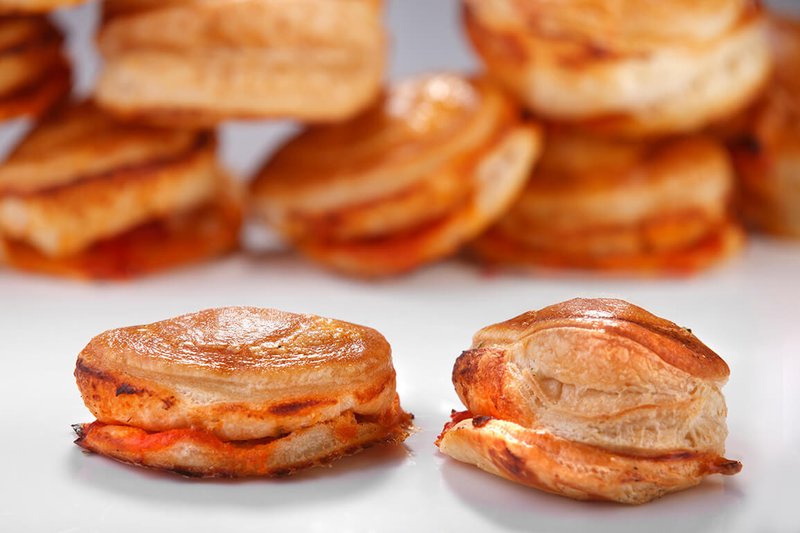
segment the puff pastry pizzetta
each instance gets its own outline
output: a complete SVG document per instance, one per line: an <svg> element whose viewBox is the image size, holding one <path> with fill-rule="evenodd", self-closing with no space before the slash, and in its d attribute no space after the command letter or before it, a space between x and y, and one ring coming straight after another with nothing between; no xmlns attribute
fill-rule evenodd
<svg viewBox="0 0 800 533"><path fill-rule="evenodd" d="M232 477L288 474L300 468L322 464L376 443L403 441L408 434L411 417L400 408L390 347L382 335L373 329L335 320L268 309L235 307L207 310L151 324L107 331L93 339L78 357L75 374L83 399L98 421L75 426L79 437L76 443L86 449L128 463L203 477Z"/></svg>
<svg viewBox="0 0 800 533"><path fill-rule="evenodd" d="M104 4L104 21L99 34L99 47L106 61L96 89L96 97L100 105L119 116L163 125L212 126L226 119L284 117L315 122L327 122L347 119L369 105L379 95L385 60L385 32L381 22L382 4L379 0L173 0L159 2L151 0L107 0Z"/></svg>
<svg viewBox="0 0 800 533"><path fill-rule="evenodd" d="M731 475L740 472L742 463L723 458L726 427L726 405L720 389L730 373L726 363L687 330L623 301L607 299L575 299L481 329L475 336L473 346L459 357L453 370L453 383L468 412L455 413L436 442L443 453L505 478L546 491L580 500L609 500L631 504L642 504L665 494L697 485L705 476L716 473Z"/></svg>
<svg viewBox="0 0 800 533"><path fill-rule="evenodd" d="M27 15L25 16L0 16L0 120L7 120L23 116L38 117L66 98L71 89L71 69L62 49L63 35L44 15ZM0 3L0 14L2 14L2 3Z"/></svg>
<svg viewBox="0 0 800 533"><path fill-rule="evenodd" d="M513 100L485 79L443 73L406 79L389 88L379 103L354 119L340 124L308 128L280 148L255 179L251 188L251 200L257 213L307 256L337 271L366 278L401 274L454 254L464 244L482 232L507 209L522 189L541 148L541 130L536 124L523 122Z"/></svg>

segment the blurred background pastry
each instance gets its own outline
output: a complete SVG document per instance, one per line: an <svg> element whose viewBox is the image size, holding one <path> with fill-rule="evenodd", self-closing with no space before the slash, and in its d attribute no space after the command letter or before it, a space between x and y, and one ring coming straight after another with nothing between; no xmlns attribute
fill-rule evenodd
<svg viewBox="0 0 800 533"><path fill-rule="evenodd" d="M510 480L578 500L607 500L636 505L699 484L705 476L717 473L731 475L741 471L741 463L723 457L727 435L727 409L721 389L730 374L727 364L689 331L620 299L574 299L483 328L475 334L471 349L464 351L453 366L453 384L467 411L453 414L436 443L444 454Z"/></svg>
<svg viewBox="0 0 800 533"><path fill-rule="evenodd" d="M23 117L38 117L66 98L71 90L71 78L70 65L62 50L62 33L43 15L21 15L19 16L0 16L0 121Z"/></svg>
<svg viewBox="0 0 800 533"><path fill-rule="evenodd" d="M237 195L216 161L214 136L209 133L159 129L118 124L90 103L67 107L38 126L17 148L0 168L0 235L5 242L6 260L10 265L26 270L87 278L125 278L195 261L231 250L237 246L241 215Z"/></svg>
<svg viewBox="0 0 800 533"><path fill-rule="evenodd" d="M495 226L472 245L477 256L491 263L524 267L572 268L675 274L693 272L729 256L741 248L742 232L732 215L733 175L725 150L719 141L699 135L651 141L616 141L588 137L552 128L548 133L543 155L520 198Z"/></svg>
<svg viewBox="0 0 800 533"><path fill-rule="evenodd" d="M99 420L75 426L80 447L125 462L200 477L228 477L285 475L299 469L322 464L380 443L400 443L410 434L411 416L400 407L390 345L375 329L317 316L248 307L232 307L206 310L150 324L112 330L96 336L79 355L74 374L86 405Z"/></svg>
<svg viewBox="0 0 800 533"><path fill-rule="evenodd" d="M174 0L165 3L147 0L106 0L104 21L99 34L99 45L106 62L94 94L98 104L120 117L169 125L210 126L227 119L292 118L304 121L323 122L347 119L369 105L378 96L384 73L386 38L382 20L382 2L378 0Z"/></svg>
<svg viewBox="0 0 800 533"><path fill-rule="evenodd" d="M384 98L370 110L351 121L335 125L309 128L282 146L261 171L252 186L252 201L257 212L304 254L326 266L345 273L369 277L402 273L452 254L498 218L518 195L539 153L540 131L536 126L522 121L514 101L485 79L469 79L453 74L437 74L405 80L388 89Z"/></svg>
<svg viewBox="0 0 800 533"><path fill-rule="evenodd" d="M27 13L43 13L64 7L73 6L86 2L88 0L0 0L0 15Z"/></svg>
<svg viewBox="0 0 800 533"><path fill-rule="evenodd" d="M521 99L530 110L546 118L575 124L617 136L640 136L692 131L741 109L755 98L769 76L771 61L765 29L765 18L759 3L749 0L670 1L648 0L572 0L557 2L541 0L463 0L465 25L471 41L490 73Z"/></svg>
<svg viewBox="0 0 800 533"><path fill-rule="evenodd" d="M771 21L770 27L776 62L775 74L764 95L754 106L736 120L733 127L735 133L728 138L740 185L740 205L746 221L756 229L775 234L800 238L800 20L775 15Z"/></svg>

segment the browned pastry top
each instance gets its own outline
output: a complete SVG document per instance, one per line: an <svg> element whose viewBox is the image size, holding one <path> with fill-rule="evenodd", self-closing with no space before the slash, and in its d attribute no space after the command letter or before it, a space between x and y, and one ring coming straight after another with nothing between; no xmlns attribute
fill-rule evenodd
<svg viewBox="0 0 800 533"><path fill-rule="evenodd" d="M82 351L81 358L86 365L95 365L100 358L104 362L99 366L120 365L157 372L176 373L210 379L262 380L299 378L304 371L323 367L331 371L330 378L332 384L349 376L357 376L373 367L390 365L390 348L384 338L373 329L330 319L275 310L244 307L232 307L202 311L146 325L112 330L98 336Z"/></svg>
<svg viewBox="0 0 800 533"><path fill-rule="evenodd" d="M685 0L665 2L658 0L617 0L613 1L581 0L554 1L550 0L490 0L488 3L498 22L525 28L530 32L555 42L582 44L588 49L594 49L593 59L604 58L613 59L618 54L626 54L678 41L685 45L713 39L738 23L745 14L758 11L758 2L751 0L713 0L701 1ZM487 0L465 0L469 7L477 8Z"/></svg>
<svg viewBox="0 0 800 533"><path fill-rule="evenodd" d="M469 80L455 74L437 74L413 78L399 83L389 91L380 103L354 120L331 126L311 127L285 145L263 170L254 186L254 194L269 196L277 200L297 204L318 206L344 200L345 192L351 197L350 204L403 190L408 184L428 175L424 170L433 168L450 158L456 157L477 145L481 146L502 125L512 122L511 108L501 93L484 80ZM395 172L390 180L385 173Z"/></svg>
<svg viewBox="0 0 800 533"><path fill-rule="evenodd" d="M646 347L668 364L698 378L713 380L726 380L729 375L729 369L725 361L693 335L690 330L679 326L670 321L660 318L637 306L618 299L585 299L577 298L535 311L530 311L507 321L486 327L474 336L474 349L489 345L513 342L525 336L550 328L564 327L589 328L626 337Z"/></svg>

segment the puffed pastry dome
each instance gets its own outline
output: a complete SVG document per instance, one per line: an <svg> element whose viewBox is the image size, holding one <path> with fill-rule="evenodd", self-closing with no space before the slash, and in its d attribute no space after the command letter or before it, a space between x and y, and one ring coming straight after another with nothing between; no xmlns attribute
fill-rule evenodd
<svg viewBox="0 0 800 533"><path fill-rule="evenodd" d="M800 21L775 17L771 22L771 31L777 66L774 77L762 99L745 114L743 130L730 144L741 187L741 205L744 216L749 223L760 230L780 235L800 237Z"/></svg>
<svg viewBox="0 0 800 533"><path fill-rule="evenodd" d="M699 135L650 141L618 141L588 137L553 129L548 134L543 155L520 198L495 226L473 243L472 249L479 258L493 264L527 268L571 268L600 270L608 272L644 273L674 275L689 274L711 265L741 249L743 233L731 216L734 181L728 157L721 142Z"/></svg>
<svg viewBox="0 0 800 533"><path fill-rule="evenodd" d="M731 475L740 472L741 463L723 458L727 433L725 400L720 390L730 374L726 363L687 330L624 301L608 299L573 299L484 328L475 335L472 347L457 359L453 372L453 383L468 412L455 413L436 442L443 453L510 480L542 490L580 500L608 500L631 504L644 503L665 494L699 484L705 476L717 473Z"/></svg>
<svg viewBox="0 0 800 533"><path fill-rule="evenodd" d="M202 477L232 477L282 475L351 454L373 444L402 442L408 435L412 417L401 409L396 391L390 346L381 334L370 328L316 316L247 307L233 307L202 311L147 325L110 330L94 338L78 357L75 374L83 399L98 421L76 426L77 444L86 449L128 463Z"/></svg>
<svg viewBox="0 0 800 533"><path fill-rule="evenodd" d="M390 88L378 104L354 120L338 125L311 127L281 147L256 178L251 191L255 210L304 254L326 266L344 273L369 277L399 274L455 253L461 245L483 231L509 206L519 193L538 154L542 134L537 126L522 121L513 100L485 79L470 79L454 74L435 74L405 80Z"/></svg>
<svg viewBox="0 0 800 533"><path fill-rule="evenodd" d="M237 247L241 215L240 200L216 162L213 134L120 125L89 103L68 107L44 121L23 141L0 168L0 242L5 245L4 259L11 265L25 270L84 278L124 278L148 273L217 255Z"/></svg>
<svg viewBox="0 0 800 533"><path fill-rule="evenodd" d="M69 64L62 51L63 38L60 31L44 16L36 15L0 17L0 121L24 116L37 117L43 114L65 98L71 90L71 72Z"/></svg>
<svg viewBox="0 0 800 533"><path fill-rule="evenodd" d="M489 71L507 86L535 113L554 120L575 123L617 136L639 136L693 131L743 108L756 97L769 76L771 61L765 29L765 17L759 3L753 0L624 0L615 2L595 0L463 0L467 33Z"/></svg>
<svg viewBox="0 0 800 533"><path fill-rule="evenodd" d="M282 117L314 122L326 122L347 119L366 107L378 96L384 71L386 38L382 22L382 2L378 0L171 0L164 2L149 0L106 0L104 21L99 36L99 45L106 62L94 95L101 106L121 117L166 125L210 126L227 119L268 118Z"/></svg>
<svg viewBox="0 0 800 533"><path fill-rule="evenodd" d="M84 3L87 0L0 0L0 15L27 13L45 13L59 8L72 6Z"/></svg>

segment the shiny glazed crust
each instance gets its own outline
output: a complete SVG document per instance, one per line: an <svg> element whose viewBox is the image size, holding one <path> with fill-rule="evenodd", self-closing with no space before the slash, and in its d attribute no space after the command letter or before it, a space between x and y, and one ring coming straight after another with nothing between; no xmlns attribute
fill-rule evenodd
<svg viewBox="0 0 800 533"><path fill-rule="evenodd" d="M453 74L437 74L405 80L390 89L379 104L350 122L332 126L310 128L283 146L261 171L252 186L252 200L257 212L305 254L321 263L342 272L364 276L378 276L402 273L454 253L462 244L483 230L515 199L539 153L541 134L537 126L523 123L509 98L485 80L469 80Z"/></svg>
<svg viewBox="0 0 800 533"><path fill-rule="evenodd" d="M106 3L106 15L98 43L107 62L95 93L99 104L120 117L170 126L210 127L226 119L268 118L283 117L313 122L346 120L371 103L378 95L384 71L385 37L381 19L382 5L372 0L190 0L155 3L146 1L111 0Z"/></svg>
<svg viewBox="0 0 800 533"><path fill-rule="evenodd" d="M388 343L376 330L335 320L268 309L238 307L207 310L147 325L109 331L93 339L78 357L75 375L85 403L99 421L80 427L78 445L122 461L202 476L274 475L325 462L377 442L400 442L407 436L411 417L401 409L395 390L395 376Z"/></svg>
<svg viewBox="0 0 800 533"><path fill-rule="evenodd" d="M727 430L725 401L720 390L730 372L724 361L685 329L618 299L574 299L483 328L475 335L472 348L459 357L453 369L453 381L458 395L468 410L446 425L438 443L443 452L513 480L577 499L604 499L638 504L696 484L708 473L736 474L742 465L722 457Z"/></svg>
<svg viewBox="0 0 800 533"><path fill-rule="evenodd" d="M764 16L757 4L749 0L702 2L625 1L612 3L583 0L553 3L541 1L503 0L464 0L464 21L470 38L492 74L518 95L532 111L549 118L576 123L606 133L636 137L694 130L743 108L755 98L769 76L771 59L765 34Z"/></svg>
<svg viewBox="0 0 800 533"><path fill-rule="evenodd" d="M542 158L519 199L492 229L473 243L472 250L482 259L491 263L528 267L580 268L613 271L683 274L695 272L730 255L741 248L742 234L730 215L734 181L727 155L719 142L701 135L655 141L614 141L582 136L553 128Z"/></svg>

